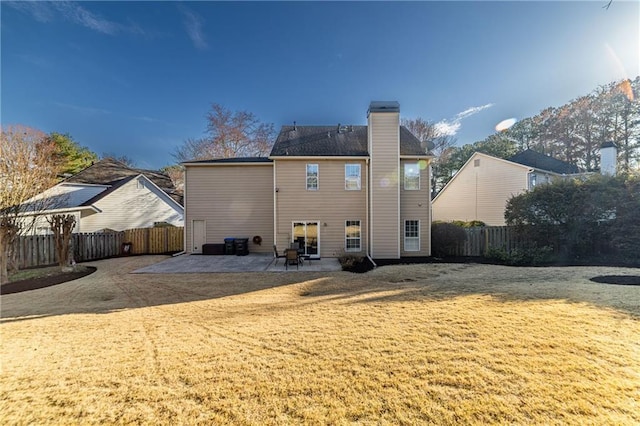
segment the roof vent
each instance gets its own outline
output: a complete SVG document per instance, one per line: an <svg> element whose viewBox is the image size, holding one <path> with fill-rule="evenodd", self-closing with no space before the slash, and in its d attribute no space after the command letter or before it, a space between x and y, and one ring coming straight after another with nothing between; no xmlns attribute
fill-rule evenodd
<svg viewBox="0 0 640 426"><path fill-rule="evenodd" d="M293 121L293 130L296 131L297 131L296 121Z"/></svg>

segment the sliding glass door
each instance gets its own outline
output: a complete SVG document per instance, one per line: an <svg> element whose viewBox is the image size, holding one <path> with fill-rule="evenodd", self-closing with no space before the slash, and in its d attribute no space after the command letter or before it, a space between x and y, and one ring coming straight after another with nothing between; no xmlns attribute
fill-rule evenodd
<svg viewBox="0 0 640 426"><path fill-rule="evenodd" d="M319 222L315 221L298 221L293 223L293 242L297 242L301 250L303 250L305 256L308 256L312 258L316 258L320 257L319 242Z"/></svg>

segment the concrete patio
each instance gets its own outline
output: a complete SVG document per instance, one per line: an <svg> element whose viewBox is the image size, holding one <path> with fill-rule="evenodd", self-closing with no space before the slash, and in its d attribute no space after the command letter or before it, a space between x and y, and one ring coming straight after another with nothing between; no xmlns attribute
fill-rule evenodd
<svg viewBox="0 0 640 426"><path fill-rule="evenodd" d="M245 272L321 272L338 271L342 269L337 258L325 258L318 260L305 260L299 268L293 265L285 269L284 259L278 259L277 264L272 254L250 254L246 256L224 255L193 255L183 254L134 271L132 273L222 273Z"/></svg>

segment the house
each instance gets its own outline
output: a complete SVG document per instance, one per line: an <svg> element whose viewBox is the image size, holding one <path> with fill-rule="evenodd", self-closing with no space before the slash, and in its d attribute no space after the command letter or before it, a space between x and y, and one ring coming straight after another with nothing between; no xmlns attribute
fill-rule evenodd
<svg viewBox="0 0 640 426"><path fill-rule="evenodd" d="M185 248L188 253L200 253L205 243L222 243L225 238L248 238L251 252L271 252L274 245L281 251L296 241L308 258L335 257L347 253L379 259L397 259L403 257L430 255L430 195L429 164L432 157L413 134L400 124L400 111L398 102L372 102L368 109L368 125L306 126L283 126L269 156L260 158L235 158L185 162Z"/></svg>
<svg viewBox="0 0 640 426"><path fill-rule="evenodd" d="M459 220L466 221L479 220L490 226L498 226L505 225L504 213L507 201L513 196L520 194L538 185L579 173L579 169L574 165L530 150L525 150L507 160L476 152L471 157L436 196L432 201L433 221L448 221Z"/></svg>
<svg viewBox="0 0 640 426"><path fill-rule="evenodd" d="M104 159L92 165L75 175L68 178L27 202L25 216L37 215L36 222L32 232L36 234L51 233L46 219L54 214L73 214L76 218L74 233L86 232L117 231L128 229L152 227L158 223L180 226L184 226L184 209L181 203L182 196L175 191L169 177L159 172L132 168L112 159ZM47 209L43 211L29 211L29 204L34 204L36 200L46 200Z"/></svg>

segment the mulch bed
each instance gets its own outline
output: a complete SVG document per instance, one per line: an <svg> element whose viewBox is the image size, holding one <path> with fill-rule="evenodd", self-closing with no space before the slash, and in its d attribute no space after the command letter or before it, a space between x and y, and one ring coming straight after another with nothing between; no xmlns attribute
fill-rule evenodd
<svg viewBox="0 0 640 426"><path fill-rule="evenodd" d="M607 284L628 285L640 285L640 276L634 275L610 275L606 276L599 276L589 279L594 282Z"/></svg>
<svg viewBox="0 0 640 426"><path fill-rule="evenodd" d="M0 286L0 294L4 295L43 288L59 284L86 276L96 271L96 268L87 266L83 271L79 271L63 273L11 282Z"/></svg>

